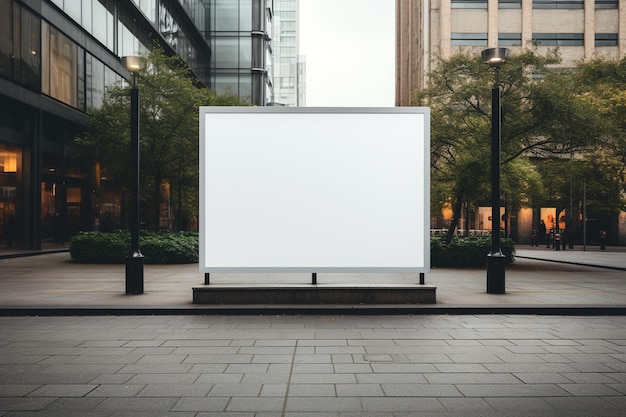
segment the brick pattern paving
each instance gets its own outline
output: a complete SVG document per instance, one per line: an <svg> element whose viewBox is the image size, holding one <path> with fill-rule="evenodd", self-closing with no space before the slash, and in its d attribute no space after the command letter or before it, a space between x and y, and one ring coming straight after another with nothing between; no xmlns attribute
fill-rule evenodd
<svg viewBox="0 0 626 417"><path fill-rule="evenodd" d="M287 417L528 416L626 416L626 317L502 316L127 316L89 317L0 317L0 416L43 417L175 416L184 417Z"/></svg>

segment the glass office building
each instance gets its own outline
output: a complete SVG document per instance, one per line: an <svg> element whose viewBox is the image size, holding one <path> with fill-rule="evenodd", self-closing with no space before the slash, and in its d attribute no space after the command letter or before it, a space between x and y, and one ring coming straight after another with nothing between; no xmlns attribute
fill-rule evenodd
<svg viewBox="0 0 626 417"><path fill-rule="evenodd" d="M108 195L100 182L107 180L95 174L97 167L85 166L71 146L74 137L84 130L87 109L100 106L107 86L125 82L129 75L120 62L120 56L145 54L152 45L160 45L168 54L178 54L187 62L198 79L208 87L222 90L227 86L240 95L249 98L251 104L264 105L269 99L271 88L271 53L269 32L272 14L272 0L0 0L0 249L40 249L44 246L62 244L80 230L94 230L103 219L117 219L117 226L124 227L125 210L124 199L119 190Z"/></svg>
<svg viewBox="0 0 626 417"><path fill-rule="evenodd" d="M263 106L272 100L273 93L272 70L272 40L273 0L210 0L210 10L209 37L212 50L211 66L212 72L210 85L219 93L231 92L247 100L253 105Z"/></svg>

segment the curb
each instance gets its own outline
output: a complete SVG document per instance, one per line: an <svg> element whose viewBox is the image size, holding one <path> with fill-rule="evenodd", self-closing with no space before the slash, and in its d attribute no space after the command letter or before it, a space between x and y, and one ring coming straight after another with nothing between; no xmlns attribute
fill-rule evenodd
<svg viewBox="0 0 626 417"><path fill-rule="evenodd" d="M622 267L613 266L607 265L601 265L589 263L581 262L567 261L563 260L549 259L535 257L529 256L523 256L515 255L515 258L535 260L540 261L573 265L589 267L600 268L621 271L626 271L626 268Z"/></svg>
<svg viewBox="0 0 626 417"><path fill-rule="evenodd" d="M0 316L7 317L34 316L96 316L197 315L487 315L496 314L519 315L558 315L581 316L619 316L626 315L626 305L474 305L438 305L421 307L412 305L350 305L221 305L210 307L103 307L99 306L69 307L34 306L22 307L18 306L0 308Z"/></svg>

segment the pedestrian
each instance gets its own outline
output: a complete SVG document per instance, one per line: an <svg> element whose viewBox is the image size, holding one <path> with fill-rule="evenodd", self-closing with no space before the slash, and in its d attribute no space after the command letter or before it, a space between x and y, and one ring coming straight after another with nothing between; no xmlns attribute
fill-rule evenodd
<svg viewBox="0 0 626 417"><path fill-rule="evenodd" d="M538 234L539 238L541 238L545 239L547 247L549 247L549 242L546 227L544 220L541 220L539 227L539 231Z"/></svg>
<svg viewBox="0 0 626 417"><path fill-rule="evenodd" d="M605 230L601 230L600 233L600 244L601 250L605 250L606 248L606 232Z"/></svg>

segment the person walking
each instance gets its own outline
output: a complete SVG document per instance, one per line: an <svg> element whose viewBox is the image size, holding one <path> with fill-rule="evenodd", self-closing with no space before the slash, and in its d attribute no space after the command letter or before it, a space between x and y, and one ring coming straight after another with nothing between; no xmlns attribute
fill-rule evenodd
<svg viewBox="0 0 626 417"><path fill-rule="evenodd" d="M539 231L538 234L539 238L541 238L545 239L547 247L549 247L549 238L548 238L546 226L544 220L541 220L539 227Z"/></svg>

